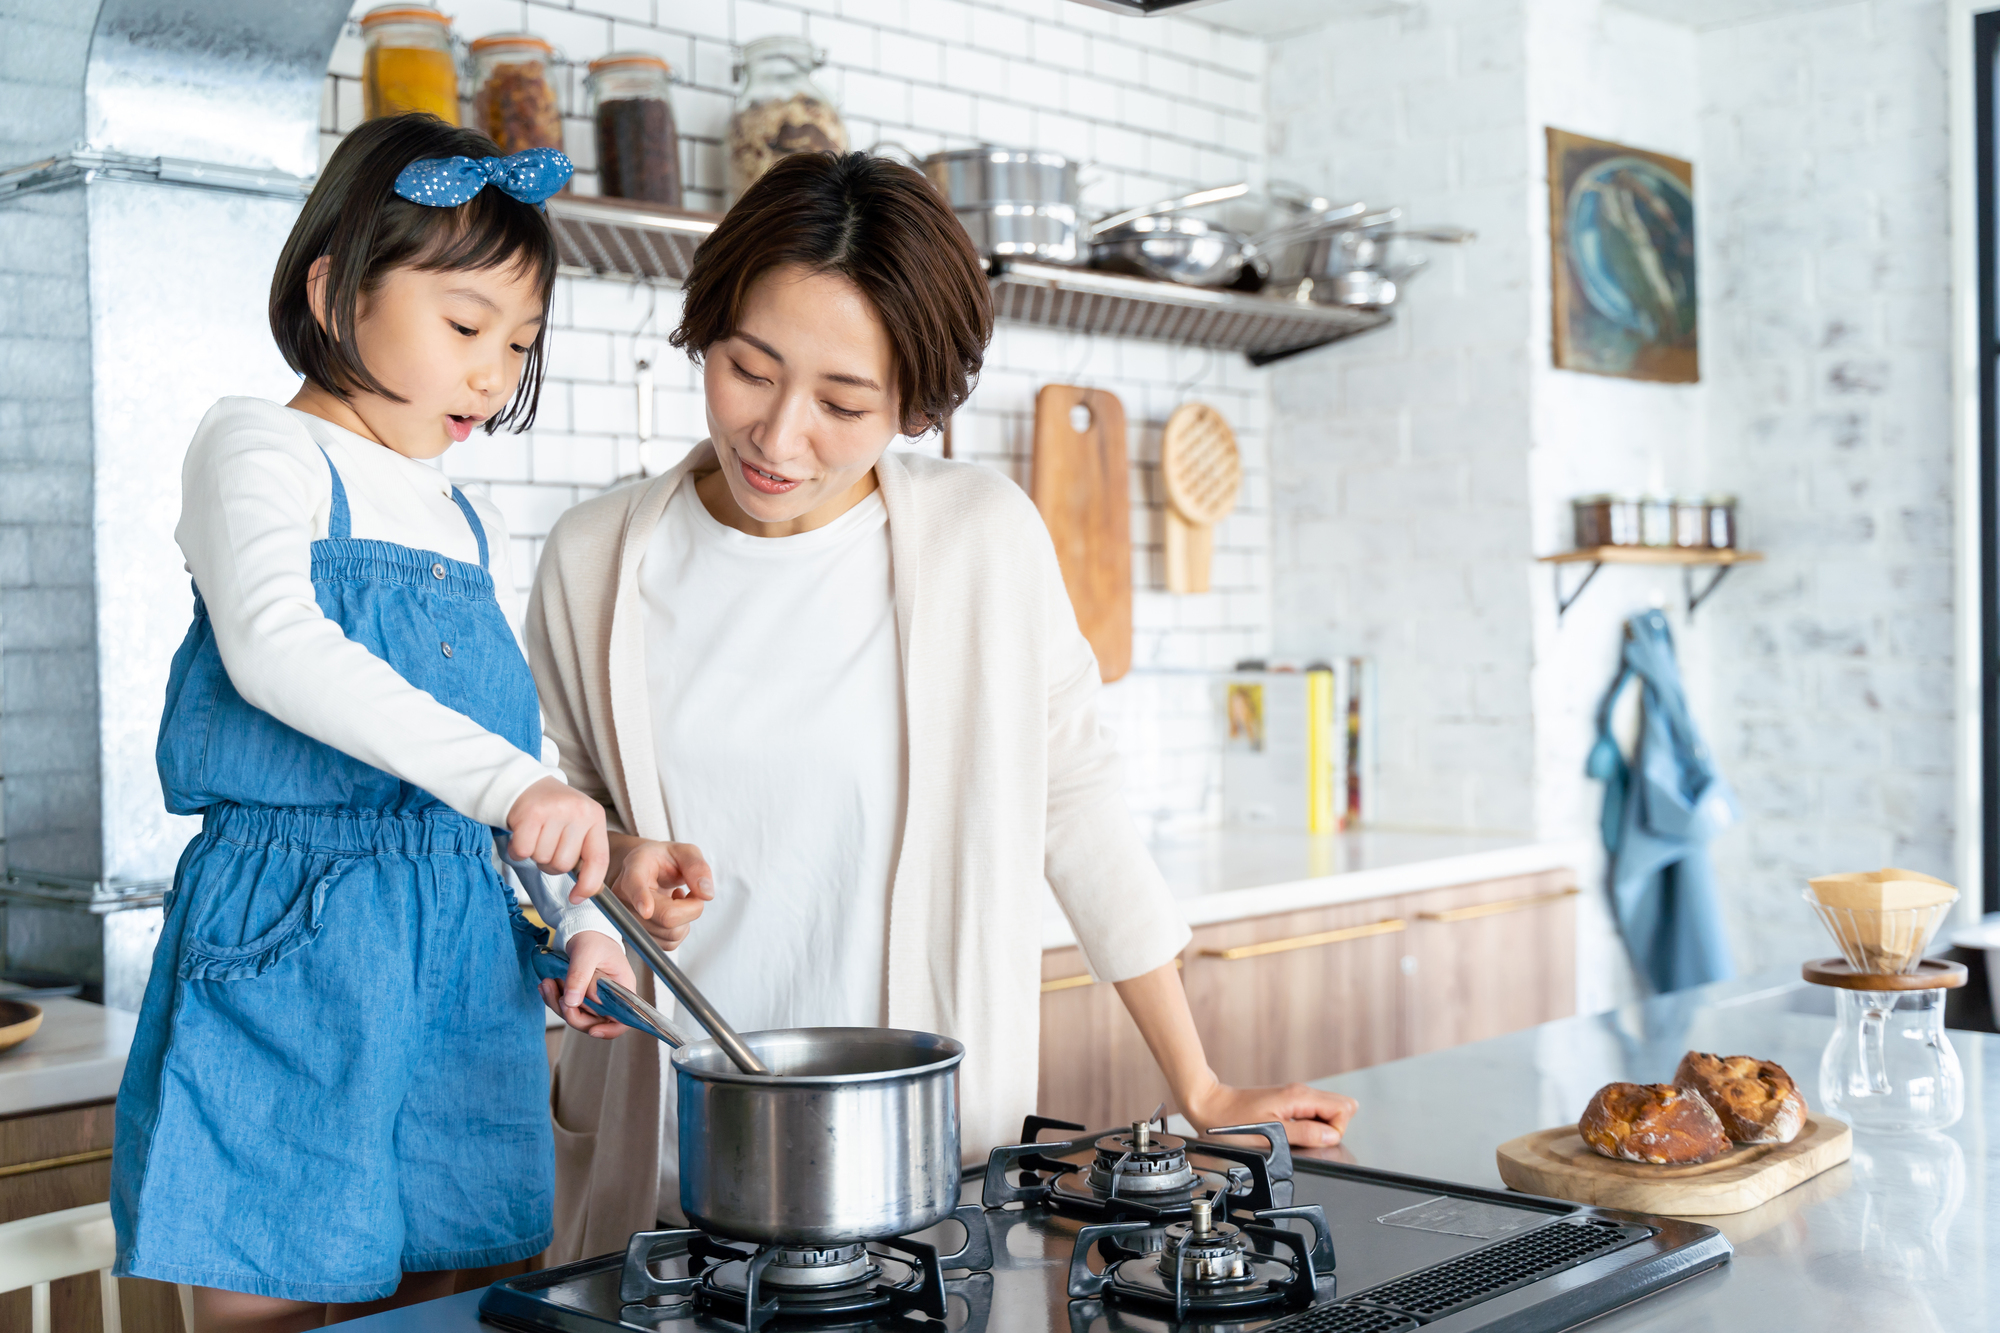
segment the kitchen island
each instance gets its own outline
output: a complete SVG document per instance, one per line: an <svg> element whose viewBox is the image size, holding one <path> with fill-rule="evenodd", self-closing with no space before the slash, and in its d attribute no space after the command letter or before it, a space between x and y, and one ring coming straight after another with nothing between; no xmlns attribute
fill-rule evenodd
<svg viewBox="0 0 2000 1333"><path fill-rule="evenodd" d="M1991 1237L2000 1219L2000 1169L1991 1140L1992 1117L2000 1110L2000 1036L1952 1032L1967 1080L1966 1115L1946 1134L1910 1137L1857 1133L1852 1160L1749 1212L1700 1220L1720 1229L1736 1248L1732 1262L1599 1320L1593 1328L1684 1333L1688 1329L1862 1327L1923 1333L1990 1328L2000 1316L2000 1294L1990 1272ZM1796 980L1775 976L1676 993L1597 1015L1577 1017L1344 1075L1320 1084L1359 1098L1363 1108L1336 1160L1497 1188L1494 1147L1531 1130L1572 1121L1594 1088L1612 1079L1665 1080L1685 1049L1758 1053L1788 1066L1814 1098L1819 1054L1833 1023L1828 996ZM477 1292L350 1324L359 1333L471 1332L477 1328ZM990 1333L1043 1333L1042 1329L993 1329Z"/></svg>

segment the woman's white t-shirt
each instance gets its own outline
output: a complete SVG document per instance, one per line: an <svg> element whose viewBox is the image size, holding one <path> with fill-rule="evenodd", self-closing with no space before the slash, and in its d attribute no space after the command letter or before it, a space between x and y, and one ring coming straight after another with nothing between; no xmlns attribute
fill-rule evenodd
<svg viewBox="0 0 2000 1333"><path fill-rule="evenodd" d="M886 511L878 491L823 528L785 538L755 538L720 523L706 510L691 479L677 489L642 558L637 583L644 602L647 680L662 789L675 840L699 846L715 872L715 897L674 957L738 1031L800 1026L880 1026L885 1020L889 885L902 832L907 780L905 716ZM678 1215L677 1135L672 1068L663 1060L662 1217Z"/></svg>

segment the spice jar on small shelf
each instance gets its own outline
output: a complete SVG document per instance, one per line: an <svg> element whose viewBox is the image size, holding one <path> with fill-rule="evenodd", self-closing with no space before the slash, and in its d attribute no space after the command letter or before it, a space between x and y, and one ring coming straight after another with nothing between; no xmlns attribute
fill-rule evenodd
<svg viewBox="0 0 2000 1333"><path fill-rule="evenodd" d="M553 78L554 49L545 39L526 33L502 33L479 38L471 43L474 88L474 124L508 154L532 148L563 148L560 106Z"/></svg>
<svg viewBox="0 0 2000 1333"><path fill-rule="evenodd" d="M417 111L433 114L453 125L459 124L458 72L451 43L450 19L436 9L414 5L383 5L370 10L359 20L364 42L362 91L365 120Z"/></svg>
<svg viewBox="0 0 2000 1333"><path fill-rule="evenodd" d="M676 124L669 97L671 71L664 59L646 52L627 51L610 53L590 63L588 80L601 194L609 197L638 200L681 208L683 195Z"/></svg>
<svg viewBox="0 0 2000 1333"><path fill-rule="evenodd" d="M810 76L825 62L808 40L792 36L766 36L746 44L737 75L745 81L736 98L728 129L727 194L731 204L778 159L795 153L825 151L845 153L849 146L848 132L836 107Z"/></svg>

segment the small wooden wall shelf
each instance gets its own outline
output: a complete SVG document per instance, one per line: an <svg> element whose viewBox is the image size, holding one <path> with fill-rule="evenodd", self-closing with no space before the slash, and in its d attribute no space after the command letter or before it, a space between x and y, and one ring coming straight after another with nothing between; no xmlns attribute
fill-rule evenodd
<svg viewBox="0 0 2000 1333"><path fill-rule="evenodd" d="M1553 566L1559 623L1605 564L1621 564L1682 567L1688 617L1691 621L1699 605L1711 595L1734 566L1763 561L1762 553L1732 549L1634 546L1599 546L1539 557L1539 561ZM1561 566L1571 564L1590 565L1582 580L1566 596L1563 591ZM1712 567L1715 571L1704 588L1696 592L1693 569L1698 566Z"/></svg>

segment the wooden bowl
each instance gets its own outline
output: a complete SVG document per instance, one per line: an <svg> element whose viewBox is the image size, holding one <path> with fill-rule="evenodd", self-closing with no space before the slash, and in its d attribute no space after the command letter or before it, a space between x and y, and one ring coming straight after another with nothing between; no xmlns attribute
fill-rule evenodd
<svg viewBox="0 0 2000 1333"><path fill-rule="evenodd" d="M19 1001L0 999L0 1052L26 1041L38 1030L43 1018L43 1011L39 1006Z"/></svg>

